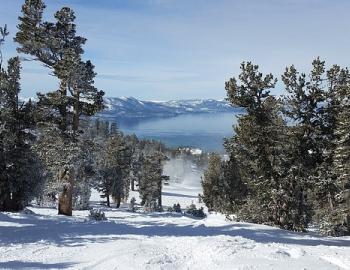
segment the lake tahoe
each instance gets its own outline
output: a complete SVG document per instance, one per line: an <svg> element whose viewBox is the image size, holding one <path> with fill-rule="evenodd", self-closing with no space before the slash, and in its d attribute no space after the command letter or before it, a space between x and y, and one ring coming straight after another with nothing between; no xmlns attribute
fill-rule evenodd
<svg viewBox="0 0 350 270"><path fill-rule="evenodd" d="M208 151L224 152L223 142L223 138L232 136L233 132L232 126L236 121L237 114L231 113L205 113L201 114L188 114L164 118L160 117L144 118L121 117L108 120L115 121L123 133L128 134L135 134L140 138L154 139L161 141L170 147L187 146L198 148Z"/></svg>

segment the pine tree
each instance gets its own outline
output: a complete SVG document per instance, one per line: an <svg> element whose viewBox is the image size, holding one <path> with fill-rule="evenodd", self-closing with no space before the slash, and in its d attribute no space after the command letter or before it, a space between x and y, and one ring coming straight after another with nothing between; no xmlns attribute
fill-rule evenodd
<svg viewBox="0 0 350 270"><path fill-rule="evenodd" d="M165 178L163 175L163 167L162 163L166 158L164 154L160 151L154 151L145 156L144 160L142 164L141 173L139 183L139 190L141 201L141 205L143 205L147 211L156 211L162 209L162 203L161 199L162 193L162 183Z"/></svg>
<svg viewBox="0 0 350 270"><path fill-rule="evenodd" d="M236 212L240 208L242 204L244 204L248 193L247 186L242 180L240 170L235 159L231 156L229 160L222 162L222 169L223 187L224 191L223 193L222 204L220 208L221 212L229 214Z"/></svg>
<svg viewBox="0 0 350 270"><path fill-rule="evenodd" d="M130 147L132 156L131 159L130 176L130 180L131 190L135 192L135 186L139 185L138 184L138 181L140 177L141 168L143 160L143 155L140 148L139 141L135 134L131 135L130 137L130 135L126 136L126 140L128 143Z"/></svg>
<svg viewBox="0 0 350 270"><path fill-rule="evenodd" d="M235 78L230 79L226 84L228 98L232 105L242 107L246 110L246 114L239 116L238 124L235 128L236 135L225 143L227 150L237 163L243 183L246 183L247 190L244 202L238 209L238 218L252 222L274 224L286 229L295 230L303 230L307 224L304 219L297 219L286 214L290 212L301 212L302 217L308 214L302 211L307 211L304 200L303 189L296 185L291 184L292 180L287 177L292 168L292 162L287 150L291 145L287 137L288 128L281 115L281 104L277 99L270 95L270 89L274 88L277 80L270 74L264 76L258 70L258 66L248 62L241 65L241 73L238 79L243 83L239 86Z"/></svg>
<svg viewBox="0 0 350 270"><path fill-rule="evenodd" d="M322 156L322 162L317 167L317 172L314 178L314 194L312 194L315 201L314 203L314 207L316 211L316 219L318 220L328 218L329 209L333 209L334 201L337 188L336 180L337 176L337 170L334 165L334 159L336 144L340 137L336 134L337 120L342 109L341 103L346 96L346 90L349 84L350 78L348 69L344 69L337 65L333 65L327 72L327 89L325 92L326 100L323 105L322 116L323 125L322 136L325 142L323 145Z"/></svg>
<svg viewBox="0 0 350 270"><path fill-rule="evenodd" d="M292 171L290 176L299 180L308 198L308 203L312 205L316 215L316 220L322 223L328 219L329 212L333 207L335 195L337 189L336 182L336 173L333 168L334 152L336 136L335 131L337 114L339 114L339 108L340 100L339 93L343 91L342 86L347 76L347 72L336 65L326 72L325 69L325 62L317 58L312 63L312 69L309 75L304 74L297 71L294 66L287 68L282 78L286 87L288 94L285 98L285 115L293 120L294 124L290 129L290 136L293 141L294 147L291 152L294 165L297 169Z"/></svg>
<svg viewBox="0 0 350 270"><path fill-rule="evenodd" d="M240 174L239 169L236 162L233 157L226 161L221 159L221 157L217 154L211 154L209 161L208 167L204 174L204 177L202 181L203 194L202 198L208 209L218 211L222 213L229 214L235 213L239 210L241 205L244 204L247 194L247 187L245 183L243 183Z"/></svg>
<svg viewBox="0 0 350 270"><path fill-rule="evenodd" d="M59 79L60 85L58 90L44 94L38 93L38 105L40 113L40 123L49 123L45 129L58 129L63 140L76 145L80 131L80 119L81 115L90 116L103 108L103 92L93 87L95 74L94 67L91 62L82 60L83 47L87 39L76 35L75 14L70 8L64 7L55 14L55 22L51 22L43 21L43 13L46 6L41 0L26 0L22 8L22 16L19 18L20 22L18 26L19 31L16 35L15 40L19 45L18 52L33 56L34 60L38 61L50 69L55 76ZM50 167L56 171L55 175L63 178L56 180L62 183L63 193L59 196L65 199L58 202L67 202L68 207L63 207L59 206L59 214L71 215L71 211L73 188L74 184L66 185L68 172L72 170L78 170L71 164L65 162L71 158L67 156L61 156L62 163L55 167ZM76 181L78 179L73 179L77 174L71 171L69 178L73 178L68 182ZM68 153L63 148L61 153ZM48 147L56 148L49 144Z"/></svg>
<svg viewBox="0 0 350 270"><path fill-rule="evenodd" d="M33 124L33 106L30 102L26 104L19 101L20 85L20 62L18 57L11 58L8 62L6 71L2 66L2 53L0 63L0 165L1 169L0 176L0 211L17 211L23 209L29 202L40 190L43 177L43 172L41 163L32 149L32 144L36 137L32 134ZM7 33L6 27L0 29L1 36L0 45L1 46Z"/></svg>
<svg viewBox="0 0 350 270"><path fill-rule="evenodd" d="M328 184L328 191L323 198L328 198L328 207L324 207L326 211L320 211L324 213L321 222L321 228L324 233L337 236L350 234L350 168L349 164L350 160L350 103L349 99L350 89L350 77L347 69L338 69L338 76L334 76L330 78L338 78L338 81L330 81L335 88L333 102L336 106L334 116L334 132L333 141L334 147L332 163L331 178ZM330 79L329 73L335 74L334 72L328 72L328 76ZM323 187L321 191L325 190Z"/></svg>
<svg viewBox="0 0 350 270"><path fill-rule="evenodd" d="M95 146L93 139L89 135L89 126L84 128L84 132L81 136L79 141L80 143L80 147L83 151L83 154L81 156L81 162L76 171L76 178L80 180L75 182L73 189L73 209L86 210L90 208L89 203L90 198L91 194L91 189L96 178L97 172L97 167L95 155Z"/></svg>
<svg viewBox="0 0 350 270"><path fill-rule="evenodd" d="M100 177L99 186L99 190L105 195L103 195L107 200L107 206L110 206L110 196L112 196L116 202L116 207L119 208L122 200L127 200L129 193L129 185L130 187L129 179L131 159L131 152L129 147L121 133L113 131L113 127L111 133L108 137L104 145L100 149L97 155L98 163L98 168Z"/></svg>
<svg viewBox="0 0 350 270"><path fill-rule="evenodd" d="M269 109L266 105L266 100L269 96L269 90L275 86L276 81L271 73L264 77L258 70L259 67L249 62L241 65L241 73L238 78L243 84L238 86L236 78L231 78L226 84L226 89L229 101L235 106L246 108L247 114L239 117L238 124L235 128L236 134L230 141L229 149L232 156L236 158L243 172L242 176L245 182L249 183L251 198L254 199L256 206L261 208L255 217L246 217L253 221L262 222L268 222L271 215L269 212L269 203L271 199L271 191L276 180L272 178L274 176L273 167L270 161L270 158L274 136L270 132L274 131L273 126L270 120Z"/></svg>
<svg viewBox="0 0 350 270"><path fill-rule="evenodd" d="M218 210L222 204L221 196L222 198L225 191L223 186L222 171L222 163L220 155L213 152L210 156L207 170L204 173L204 177L202 181L203 193L203 200L206 205L210 211L214 210Z"/></svg>
<svg viewBox="0 0 350 270"><path fill-rule="evenodd" d="M325 141L322 136L322 132L325 128L323 119L325 112L322 105L326 100L326 93L324 88L325 62L317 58L312 63L312 70L307 80L306 74L298 72L294 66L288 67L282 77L287 93L288 93L285 98L285 108L284 112L286 116L290 118L296 123L293 129L292 136L296 136L299 145L297 154L300 158L300 160L306 171L313 172L317 165L322 162L322 151Z"/></svg>
<svg viewBox="0 0 350 270"><path fill-rule="evenodd" d="M3 65L3 56L1 48L3 45L5 41L5 39L9 34L8 30L7 29L7 25L3 26L5 27L0 27L0 70L4 69L3 68L2 63Z"/></svg>

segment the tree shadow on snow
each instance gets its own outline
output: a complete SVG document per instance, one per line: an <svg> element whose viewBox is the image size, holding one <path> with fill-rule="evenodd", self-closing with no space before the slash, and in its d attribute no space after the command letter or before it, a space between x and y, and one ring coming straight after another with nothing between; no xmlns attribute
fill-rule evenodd
<svg viewBox="0 0 350 270"><path fill-rule="evenodd" d="M163 197L164 196L177 197L189 198L198 199L198 196L189 195L176 193L168 192L162 192Z"/></svg>
<svg viewBox="0 0 350 270"><path fill-rule="evenodd" d="M131 240L139 240L137 236L156 237L203 237L218 236L241 237L252 240L259 243L271 243L292 244L310 246L324 245L327 246L350 246L350 240L327 237L316 236L312 236L301 233L290 232L273 227L244 223L229 223L223 226L212 226L208 227L201 221L188 221L184 224L177 224L169 223L165 220L160 219L161 215L152 215L139 213L133 214L136 216L143 216L147 215L148 221L128 220L123 217L112 218L107 221L99 222L87 221L82 219L70 218L59 216L54 216L45 217L38 215L21 215L21 218L14 218L6 214L0 214L0 221L8 222L6 226L0 226L0 245L33 243L41 241L60 246L76 246L83 245L88 242L102 243L107 241L128 239Z"/></svg>
<svg viewBox="0 0 350 270"><path fill-rule="evenodd" d="M53 268L58 269L62 269L66 268L71 267L75 264L71 263L51 263L31 262L27 262L19 261L15 260L17 261L1 262L0 263L0 269L8 268L11 269L51 269Z"/></svg>

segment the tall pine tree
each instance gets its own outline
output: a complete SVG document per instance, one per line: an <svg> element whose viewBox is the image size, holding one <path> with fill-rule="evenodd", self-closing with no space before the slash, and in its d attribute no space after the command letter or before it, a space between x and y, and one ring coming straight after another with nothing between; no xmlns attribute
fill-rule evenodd
<svg viewBox="0 0 350 270"><path fill-rule="evenodd" d="M242 107L246 110L246 114L239 116L238 123L235 128L236 134L226 142L226 148L233 158L238 162L243 182L247 184L247 196L244 203L240 207L238 216L242 219L254 222L273 224L292 230L304 230L307 221L303 218L298 219L295 214L291 216L289 213L299 213L303 216L306 215L307 207L304 207L304 197L302 188L295 184L297 182L286 177L292 168L290 158L288 154L289 143L287 139L287 126L281 115L281 105L279 100L270 95L270 90L275 87L276 81L271 73L263 76L258 67L249 62L241 64L240 85L234 77L226 83L228 98L232 105Z"/></svg>
<svg viewBox="0 0 350 270"><path fill-rule="evenodd" d="M66 144L75 143L77 148L79 144L77 141L80 130L79 120L82 115L90 116L103 108L103 92L94 87L94 78L95 76L94 67L91 62L82 60L83 49L86 39L76 34L75 15L73 11L68 7L64 7L55 13L55 22L43 21L43 13L46 5L40 0L26 0L22 8L22 15L19 19L18 32L14 40L19 44L18 51L34 57L33 60L38 61L51 70L52 74L59 78L60 86L58 90L44 94L38 93L38 106L41 113L41 123L51 123L46 125L46 129L55 129L57 128ZM70 159L68 156L62 156L62 163L57 165L53 174L58 176L57 182L62 182L63 190L60 195L59 206L59 214L71 215L72 196L72 192L74 178L77 174L73 171L79 169L66 162ZM67 207L60 205L62 203L67 203ZM62 151L62 153L67 153L67 151Z"/></svg>
<svg viewBox="0 0 350 270"><path fill-rule="evenodd" d="M21 68L19 58L17 57L11 58L8 62L6 71L2 65L2 54L0 54L0 151L0 165L1 169L0 176L0 211L17 211L23 209L28 203L40 190L43 177L41 164L38 159L32 148L35 137L32 132L33 128L33 112L34 108L31 102L26 103L19 101L20 85L20 72ZM7 33L6 28L0 28L0 32L2 36L0 40L0 46L1 46Z"/></svg>

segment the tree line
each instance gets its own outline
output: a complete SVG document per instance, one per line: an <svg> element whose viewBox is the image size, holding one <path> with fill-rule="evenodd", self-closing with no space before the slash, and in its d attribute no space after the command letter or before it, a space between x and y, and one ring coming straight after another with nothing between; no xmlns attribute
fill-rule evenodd
<svg viewBox="0 0 350 270"><path fill-rule="evenodd" d="M161 193L162 181L167 178L162 174L162 165L165 159L164 146L158 142L138 139L135 135L126 136L120 132L115 124L98 120L91 120L91 117L104 108L103 100L104 92L95 87L94 80L96 75L92 61L83 59L84 51L83 46L88 39L76 34L75 14L71 8L64 7L54 14L54 21L47 21L43 19L46 6L42 0L26 0L22 7L22 11L14 40L18 44L17 51L31 60L41 63L59 82L59 89L43 93L37 93L36 101L22 102L19 97L20 91L21 60L18 56L9 59L7 65L3 64L2 46L8 33L7 27L0 27L0 211L20 211L35 198L40 203L57 200L59 214L72 215L72 208L87 208L92 187L98 189L106 199L106 203L110 207L110 198L114 199L117 207L128 198L130 185L132 190L138 187L143 205L150 210L159 209L161 205Z"/></svg>
<svg viewBox="0 0 350 270"><path fill-rule="evenodd" d="M244 108L246 112L238 116L238 122L234 127L235 135L225 140L225 148L229 156L229 160L223 160L216 153L211 156L208 168L202 181L204 201L209 209L235 215L237 219L250 222L268 224L295 231L305 231L310 223L317 223L322 233L336 236L350 234L350 75L348 69L335 65L326 70L325 62L318 58L312 62L312 69L308 74L300 72L293 65L286 68L281 78L284 86L285 94L281 96L273 96L270 91L276 87L277 79L271 74L263 75L257 66L248 61L241 64L239 76L229 79L225 85L228 100L232 105Z"/></svg>

